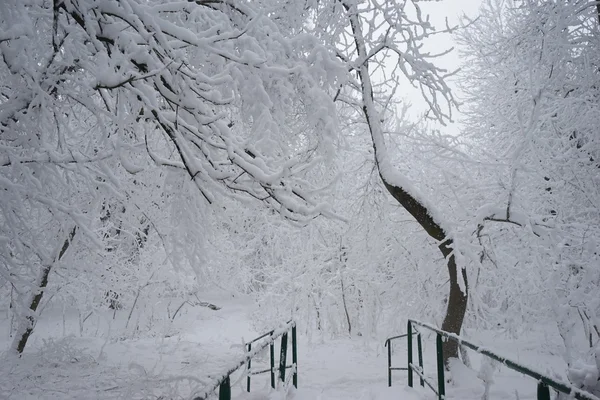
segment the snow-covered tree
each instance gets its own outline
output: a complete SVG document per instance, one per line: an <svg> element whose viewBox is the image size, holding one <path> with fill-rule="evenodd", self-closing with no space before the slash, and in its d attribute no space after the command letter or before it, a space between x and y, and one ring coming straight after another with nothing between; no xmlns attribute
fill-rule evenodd
<svg viewBox="0 0 600 400"><path fill-rule="evenodd" d="M345 70L317 41L298 31L298 22L292 18L278 19L272 16L286 11L284 5L271 4L268 15L260 11L263 3L240 3L226 0L177 3L162 1L114 0L10 1L0 3L0 122L1 144L0 157L2 189L1 208L2 277L18 295L18 308L24 322L15 338L15 350L21 353L27 340L23 333L34 328L37 310L53 267L62 261L74 240L90 252L110 252L129 244L140 247L151 230L149 214L158 166L192 182L207 204L215 203L220 196L254 197L293 221L304 222L321 215L333 215L318 198L319 184L304 179L313 167L327 160L336 131L333 104L325 91L344 82ZM173 191L189 186L171 185ZM169 190L169 181L159 186Z"/></svg>
<svg viewBox="0 0 600 400"><path fill-rule="evenodd" d="M500 302L503 313L555 319L566 348L565 357L570 369L569 376L573 384L598 392L598 355L600 304L597 294L600 288L600 232L598 228L600 220L600 136L598 132L597 116L600 111L600 24L597 1L537 1L518 2L488 1L482 9L482 15L461 34L467 61L463 78L468 99L466 138L474 145L483 161L481 171L489 185L484 196L487 202L478 212L477 235L484 238L484 262L496 267L482 274L495 275L495 281L509 282ZM575 344L585 342L587 349L577 349ZM576 340L580 330L585 336L585 341ZM522 311L523 304L538 305ZM536 296L536 301L528 301L529 296ZM588 367L576 364L580 362L588 363Z"/></svg>
<svg viewBox="0 0 600 400"><path fill-rule="evenodd" d="M385 118L395 119L398 114L396 92L402 92L403 86L413 85L419 89L430 109L429 116L443 122L450 118L450 111L454 104L454 99L444 79L449 72L433 64L437 55L428 53L422 46L424 40L439 32L429 22L416 1L361 2L343 1L316 2L306 16L312 23L306 28L325 43L331 43L331 48L346 64L351 76L346 85L341 86L334 99L361 114L366 128L370 134L377 169L385 187L395 200L413 217L434 241L445 261L450 279L450 287L447 310L441 329L456 333L460 332L467 305L468 294L467 275L463 265L457 265L455 251L453 233L448 217L408 179L406 173L393 164L391 155L387 148L384 130ZM446 359L458 356L458 347L449 341L444 354Z"/></svg>

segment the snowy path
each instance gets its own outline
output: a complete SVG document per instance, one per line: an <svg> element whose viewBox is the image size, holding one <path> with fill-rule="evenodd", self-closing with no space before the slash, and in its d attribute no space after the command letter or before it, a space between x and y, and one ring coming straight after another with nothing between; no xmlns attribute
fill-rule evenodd
<svg viewBox="0 0 600 400"><path fill-rule="evenodd" d="M354 340L345 339L333 341L311 347L306 352L302 361L303 385L298 392L300 399L329 399L333 400L354 399L420 399L411 391L405 390L405 374L397 372L396 386L388 389L386 370L387 360L385 354L375 343L366 343L360 339Z"/></svg>
<svg viewBox="0 0 600 400"><path fill-rule="evenodd" d="M249 298L219 294L206 295L202 298L223 307L218 312L201 307L184 309L174 322L153 328L153 337L147 336L116 336L109 331L128 318L126 310L114 320L109 316L105 319L101 316L82 333L79 329L76 316L47 313L41 321L23 358L0 360L0 399L30 400L49 399L162 399L184 400L206 387L215 376L229 368L243 353L243 343L259 335L252 322L256 308ZM392 389L387 387L387 354L382 340L363 338L310 340L298 329L299 390L291 388L288 394L270 389L268 374L252 377L252 394L245 393L245 380L240 379L240 371L232 376L234 400L337 400L346 399L369 400L434 400L436 395L428 389L406 389L406 372L395 370ZM498 338L489 333L482 333L480 343L492 343L504 354L551 375L561 370L560 358L555 351L559 346L547 338L543 342L546 347L540 348L539 333L533 333L531 341L522 336L518 341ZM489 390L491 400L535 399L535 382L497 365L483 365L494 370L494 383ZM480 376L481 356L472 355L475 371L462 366L453 370L456 384L446 387L447 399L478 400L482 398L485 385ZM424 341L425 374L435 373L435 345L432 337ZM397 340L394 344L394 366L403 365L406 355L406 342ZM268 356L264 354L253 362L253 368L268 367ZM276 363L279 355L279 339L276 343Z"/></svg>
<svg viewBox="0 0 600 400"><path fill-rule="evenodd" d="M386 356L376 343L369 341L365 341L360 338L352 340L348 339L338 339L316 344L307 344L300 336L298 345L299 357L299 373L298 377L299 387L297 391L291 390L286 399L295 400L341 400L348 399L371 400L411 400L432 399L433 395L425 392L420 396L417 391L405 388L405 373L397 372L396 386L388 389L386 370L387 361ZM253 378L253 394L237 393L236 400L283 399L282 393L273 393L269 396L270 389L264 388L268 383L268 376L262 378Z"/></svg>
<svg viewBox="0 0 600 400"><path fill-rule="evenodd" d="M322 400L338 400L347 399L370 400L433 400L438 398L429 388L416 387L413 389L406 387L408 374L404 371L393 371L393 388L387 388L387 358L386 349L374 341L367 341L361 338L349 339L336 339L317 344L306 344L300 336L299 343L299 389L290 391L286 397L281 393L272 392L268 384L268 377L254 379L251 394L244 393L245 388L240 385L234 391L234 400ZM536 381L506 368L500 368L498 364L491 364L480 356L473 354L471 358L477 370L470 369L459 363L453 369L454 383L446 384L446 395L447 399L466 400L479 400L483 398L485 388L484 377L490 380L489 399L500 400L536 400ZM424 345L425 371L431 382L436 383L434 346ZM393 366L402 366L406 356L406 342L397 342L394 346ZM536 353L523 352L521 357L526 364L535 365L543 362L547 365L553 361L547 357L541 357ZM487 374L482 374L479 367L482 361L485 363L483 369ZM418 385L418 379L415 375L415 385Z"/></svg>
<svg viewBox="0 0 600 400"><path fill-rule="evenodd" d="M387 388L387 350L378 341L361 338L329 340L321 343L305 343L305 337L299 336L299 387L297 391L292 390L286 398L279 393L271 393L266 377L263 388L253 386L253 395L237 392L236 400L279 400L288 399L293 400L348 399L371 400L433 400L438 397L428 388L415 387L414 389L407 387L407 373L403 371L393 371L393 388ZM475 369L468 368L459 362L453 368L452 374L447 374L446 378L453 377L453 382L446 384L446 398L460 400L481 400L487 387L484 378L489 384L488 391L489 399L500 400L536 400L536 381L471 352L470 357ZM551 353L541 354L537 334L531 339L522 338L520 342L508 339L494 338L494 343L501 353L551 376L558 377L554 371L560 371L560 359ZM423 340L425 373L433 384L437 381L436 372L435 342L433 336ZM403 366L406 359L406 341L394 341L393 367ZM546 346L553 346L552 342L546 342ZM419 383L415 375L415 386ZM482 337L490 335L482 332Z"/></svg>

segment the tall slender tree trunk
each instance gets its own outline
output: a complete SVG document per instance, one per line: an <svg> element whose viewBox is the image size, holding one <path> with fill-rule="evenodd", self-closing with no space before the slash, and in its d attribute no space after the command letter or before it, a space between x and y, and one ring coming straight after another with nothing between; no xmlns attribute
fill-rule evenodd
<svg viewBox="0 0 600 400"><path fill-rule="evenodd" d="M340 271L340 277L342 296L343 307L344 309L348 327L348 331L350 338L352 335L352 327L346 300L344 283L342 275Z"/></svg>
<svg viewBox="0 0 600 400"><path fill-rule="evenodd" d="M357 69L361 84L361 90L363 105L363 111L371 135L375 156L375 161L381 178L387 190L416 220L424 229L428 235L440 243L438 247L443 255L446 262L450 279L450 287L446 313L442 326L443 330L456 334L460 333L466 310L468 298L468 284L465 270L461 270L461 278L464 284L461 288L455 257L452 253L453 240L443 228L439 215L432 209L433 205L428 205L405 186L407 179L398 176L390 163L386 148L379 114L376 108L368 66L368 54L363 36L359 18L349 5L343 3L349 14L351 27L353 32L358 59L366 60ZM444 361L447 367L450 358L458 358L459 350L458 344L452 341L447 341L444 346Z"/></svg>
<svg viewBox="0 0 600 400"><path fill-rule="evenodd" d="M65 240L57 256L52 264L44 265L37 278L34 292L32 293L28 302L27 314L24 316L15 336L12 346L13 350L19 355L23 353L29 338L33 332L38 317L37 310L42 299L43 295L48 283L48 278L54 264L62 258L70 246L76 232L76 227L74 227Z"/></svg>

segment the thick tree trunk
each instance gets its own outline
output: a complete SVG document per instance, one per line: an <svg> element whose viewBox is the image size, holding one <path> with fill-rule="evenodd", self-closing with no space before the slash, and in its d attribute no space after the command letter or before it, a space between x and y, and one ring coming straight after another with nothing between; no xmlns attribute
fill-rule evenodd
<svg viewBox="0 0 600 400"><path fill-rule="evenodd" d="M464 284L461 289L455 257L452 253L453 240L447 234L440 221L435 219L434 215L439 218L425 203L403 186L405 178L398 179L391 171L392 167L386 152L381 123L379 114L376 108L368 67L368 52L365 44L359 19L352 9L352 6L342 2L349 13L350 22L354 37L358 58L366 61L356 69L360 78L363 104L363 110L371 135L375 156L375 160L381 178L388 192L409 212L431 237L440 243L439 248L446 261L450 279L450 288L446 313L442 326L443 330L459 335L460 333L466 310L468 297L468 288L466 271L461 270L461 278ZM447 341L444 347L444 362L447 366L450 358L458 358L459 350L458 345L451 341Z"/></svg>
<svg viewBox="0 0 600 400"><path fill-rule="evenodd" d="M453 254L448 258L446 258L448 270L450 277L450 288L447 309L445 317L443 321L441 329L445 331L454 333L458 335L460 334L467 306L468 296L467 276L465 270L461 269L462 278L464 282L465 286L464 290L460 288L457 272L457 268L454 256ZM459 350L459 346L457 342L453 341L446 341L444 344L444 362L447 365L450 358L458 358Z"/></svg>
<svg viewBox="0 0 600 400"><path fill-rule="evenodd" d="M38 316L36 312L41 301L46 287L48 283L48 278L54 264L44 265L37 278L35 292L33 292L28 303L27 313L24 317L20 325L12 345L17 354L22 354L29 338L33 332ZM54 262L59 261L64 255L68 249L75 234L77 228L73 228L68 237L64 242Z"/></svg>
<svg viewBox="0 0 600 400"><path fill-rule="evenodd" d="M445 258L450 280L450 284L446 315L443 321L441 329L459 335L460 333L466 310L468 298L468 284L466 271L461 268L461 278L465 285L461 289L455 257L452 253L452 239L448 239L446 233L439 224L435 222L426 208L403 189L390 184L381 176L385 186L390 194L411 214L430 236L441 243L438 247ZM444 343L444 361L447 366L449 358L458 358L459 350L458 344L453 341L448 341Z"/></svg>

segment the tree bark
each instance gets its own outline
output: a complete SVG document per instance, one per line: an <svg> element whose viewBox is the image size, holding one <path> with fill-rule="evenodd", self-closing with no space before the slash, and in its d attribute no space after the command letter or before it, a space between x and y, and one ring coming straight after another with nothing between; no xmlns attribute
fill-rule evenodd
<svg viewBox="0 0 600 400"><path fill-rule="evenodd" d="M60 261L68 249L76 233L76 227L74 227L60 249L59 253L53 264L43 266L36 283L36 289L28 302L28 307L27 314L24 318L18 330L13 343L13 348L20 356L24 350L29 338L33 332L38 316L36 312L41 301L46 287L47 287L49 275L55 262Z"/></svg>
<svg viewBox="0 0 600 400"><path fill-rule="evenodd" d="M409 212L431 237L440 242L439 249L443 255L446 262L450 280L450 287L446 314L441 327L442 330L459 335L466 311L468 298L468 283L466 271L461 268L461 274L464 284L464 290L460 287L457 267L455 257L452 253L453 240L449 238L444 230L431 216L426 207L404 190L387 182L380 172L380 176L388 192ZM447 366L449 358L458 358L459 350L458 344L453 341L448 341L444 343L444 362Z"/></svg>
<svg viewBox="0 0 600 400"><path fill-rule="evenodd" d="M461 269L461 277L464 283L464 288L460 285L455 257L452 253L453 240L442 227L441 222L434 219L432 211L421 201L394 180L394 175L389 175L388 168L392 168L386 153L385 144L379 114L376 108L368 67L367 51L363 36L359 18L349 5L342 3L348 12L351 26L353 32L358 58L365 61L357 69L361 84L361 90L363 105L363 111L370 132L379 174L388 192L409 212L431 237L440 243L438 247L443 255L446 262L450 279L450 288L446 313L442 326L443 330L459 335L466 311L468 296L468 287L466 271ZM458 344L452 341L447 341L444 346L444 363L448 366L449 358L458 358L459 352ZM382 163L386 163L382 169Z"/></svg>
<svg viewBox="0 0 600 400"><path fill-rule="evenodd" d="M466 311L468 298L468 287L466 271L461 268L461 273L465 286L463 291L459 284L456 264L454 254L447 258L447 265L450 277L450 287L447 310L441 329L445 331L454 333L460 335L461 329ZM455 341L446 341L444 344L444 361L447 367L450 358L458 358L459 350L459 344Z"/></svg>

